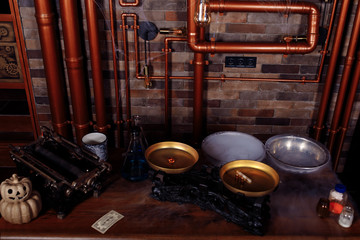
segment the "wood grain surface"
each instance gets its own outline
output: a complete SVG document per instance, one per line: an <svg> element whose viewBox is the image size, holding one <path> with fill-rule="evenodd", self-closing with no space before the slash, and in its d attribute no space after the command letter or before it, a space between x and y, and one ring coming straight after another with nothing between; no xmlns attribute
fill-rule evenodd
<svg viewBox="0 0 360 240"><path fill-rule="evenodd" d="M154 199L150 196L152 183L150 180L135 183L126 181L120 177L117 171L109 178L111 182L105 190L98 198L92 197L80 203L63 219L57 219L56 213L51 209L41 213L39 217L27 224L19 225L13 225L0 218L0 239L148 239L266 239L360 239L360 222L357 207L353 225L348 229L343 228L337 224L337 217L333 216L323 219L316 215L316 204L320 197L327 197L330 189L339 181L329 167L320 171L309 174L298 174L283 172L279 169L280 181L279 187L270 196L271 218L265 236L255 236L245 231L239 226L225 220L215 212L201 210L198 206L191 204L179 204L171 202L161 202ZM102 234L91 228L92 224L110 210L114 210L125 216L105 233ZM114 164L115 169L119 169L118 164Z"/></svg>

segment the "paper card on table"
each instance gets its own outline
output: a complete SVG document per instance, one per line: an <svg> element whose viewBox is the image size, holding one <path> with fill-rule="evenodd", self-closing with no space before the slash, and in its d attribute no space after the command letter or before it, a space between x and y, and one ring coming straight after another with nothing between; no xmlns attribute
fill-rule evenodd
<svg viewBox="0 0 360 240"><path fill-rule="evenodd" d="M117 222L123 218L124 216L117 212L113 210L110 211L95 222L92 226L92 228L96 229L98 231L103 234L111 227Z"/></svg>

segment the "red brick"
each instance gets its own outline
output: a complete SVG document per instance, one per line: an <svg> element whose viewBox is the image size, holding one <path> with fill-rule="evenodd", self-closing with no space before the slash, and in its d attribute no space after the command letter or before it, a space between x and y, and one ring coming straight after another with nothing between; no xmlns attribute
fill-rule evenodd
<svg viewBox="0 0 360 240"><path fill-rule="evenodd" d="M274 115L274 110L268 109L239 109L238 112L238 116L251 117L273 117Z"/></svg>
<svg viewBox="0 0 360 240"><path fill-rule="evenodd" d="M40 121L50 121L52 119L51 114L39 114L37 115L39 120Z"/></svg>
<svg viewBox="0 0 360 240"><path fill-rule="evenodd" d="M265 29L266 29L265 25L259 24L227 24L227 26L226 31L229 33L265 33Z"/></svg>
<svg viewBox="0 0 360 240"><path fill-rule="evenodd" d="M166 12L165 13L165 20L168 21L186 21L187 17L187 13L185 12L168 11Z"/></svg>
<svg viewBox="0 0 360 240"><path fill-rule="evenodd" d="M299 65L270 65L265 64L267 65L262 65L262 72L265 73L299 73Z"/></svg>
<svg viewBox="0 0 360 240"><path fill-rule="evenodd" d="M254 125L255 123L255 118L249 117L234 117L230 116L232 117L219 117L219 121L218 119L219 124L228 124L245 125Z"/></svg>
<svg viewBox="0 0 360 240"><path fill-rule="evenodd" d="M222 131L236 131L236 126L233 124L221 124L223 125L217 124L212 124L214 125L209 124L208 126L207 124L207 130L209 134L212 133Z"/></svg>
<svg viewBox="0 0 360 240"><path fill-rule="evenodd" d="M289 125L290 121L290 119L288 118L256 118L256 124L259 125Z"/></svg>
<svg viewBox="0 0 360 240"><path fill-rule="evenodd" d="M312 120L310 119L291 119L290 121L290 125L295 126L310 126L312 124Z"/></svg>

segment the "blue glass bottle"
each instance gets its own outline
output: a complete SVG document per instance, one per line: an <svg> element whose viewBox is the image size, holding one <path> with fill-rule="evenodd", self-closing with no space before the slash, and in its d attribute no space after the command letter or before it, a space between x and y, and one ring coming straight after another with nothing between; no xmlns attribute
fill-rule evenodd
<svg viewBox="0 0 360 240"><path fill-rule="evenodd" d="M149 167L146 161L144 153L145 153L145 148L142 142L141 134L141 130L138 126L134 126L131 130L131 136L129 146L127 151L125 155L124 164L121 173L124 178L131 181L139 181L144 180L148 178L148 171Z"/></svg>

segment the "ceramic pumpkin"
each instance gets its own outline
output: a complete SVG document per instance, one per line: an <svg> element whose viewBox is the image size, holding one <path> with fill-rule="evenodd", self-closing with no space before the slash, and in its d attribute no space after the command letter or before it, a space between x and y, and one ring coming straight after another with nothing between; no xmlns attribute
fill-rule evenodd
<svg viewBox="0 0 360 240"><path fill-rule="evenodd" d="M33 218L37 217L40 211L42 206L40 194L36 191L32 191L32 185L31 181L27 178L19 177L14 173L10 178L2 182L0 186L0 191L2 198L0 202L0 212L3 218L7 221L14 224L19 224L26 223L30 222Z"/></svg>

